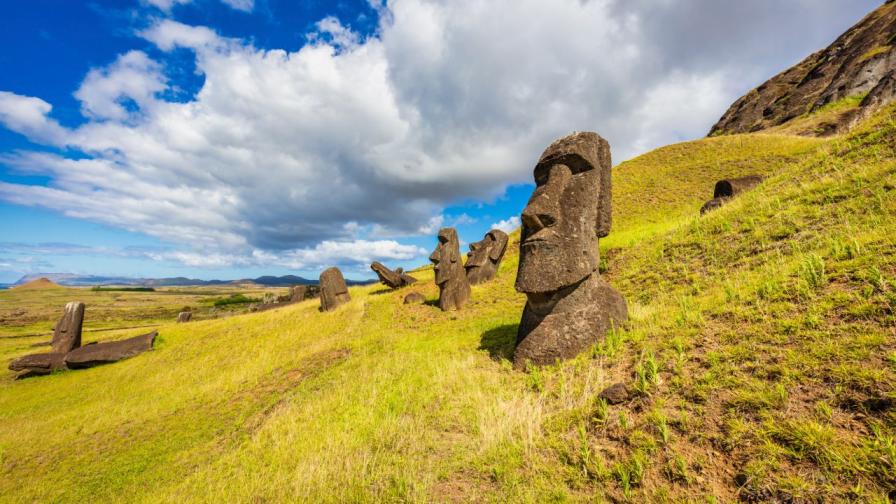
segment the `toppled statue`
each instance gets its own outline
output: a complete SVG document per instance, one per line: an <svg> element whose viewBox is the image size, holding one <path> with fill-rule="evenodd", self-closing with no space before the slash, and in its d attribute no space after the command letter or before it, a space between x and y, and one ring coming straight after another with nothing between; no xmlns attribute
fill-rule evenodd
<svg viewBox="0 0 896 504"><path fill-rule="evenodd" d="M320 289L321 311L330 311L351 300L345 280L340 270L334 266L321 273L319 280L320 284Z"/></svg>
<svg viewBox="0 0 896 504"><path fill-rule="evenodd" d="M713 198L705 203L700 210L701 215L709 211L719 208L732 198L755 187L763 181L765 177L758 175L750 175L742 177L720 180L715 184Z"/></svg>
<svg viewBox="0 0 896 504"><path fill-rule="evenodd" d="M469 244L470 250L465 266L467 278L470 284L474 285L485 282L495 278L500 263L505 253L508 241L508 235L500 230L494 229L489 231L481 241Z"/></svg>
<svg viewBox="0 0 896 504"><path fill-rule="evenodd" d="M52 352L65 354L81 345L81 339L82 327L85 310L85 306L83 302L74 301L66 304L62 318L58 321L54 329L54 333L52 343Z"/></svg>
<svg viewBox="0 0 896 504"><path fill-rule="evenodd" d="M51 352L47 353L27 355L14 360L9 364L9 369L16 372L16 379L49 374L56 370L84 368L125 359L151 349L157 334L156 332L124 340L102 343L92 343L81 347L81 337L85 306L82 302L70 302L65 307L63 316L55 326Z"/></svg>
<svg viewBox="0 0 896 504"><path fill-rule="evenodd" d="M527 301L519 327L513 360L515 369L523 369L528 365L545 365L573 357L604 337L607 331L627 320L627 305L622 295L600 278L598 271L599 259L598 238L608 236L611 225L611 161L609 144L595 132L580 132L557 140L545 150L534 170L536 187L521 217L523 223L520 244L520 259L515 289L526 294Z"/></svg>
<svg viewBox="0 0 896 504"><path fill-rule="evenodd" d="M152 349L155 340L157 336L157 330L146 334L122 340L85 345L70 352L65 356L65 365L70 369L77 369L93 367L126 359Z"/></svg>
<svg viewBox="0 0 896 504"><path fill-rule="evenodd" d="M406 274L401 267L393 271L388 268L380 262L375 261L371 264L371 268L377 275L381 283L382 283L392 289L398 289L414 283L418 280L417 279Z"/></svg>
<svg viewBox="0 0 896 504"><path fill-rule="evenodd" d="M434 265L435 277L435 282L438 286L440 291L439 306L443 311L453 310L460 310L470 297L471 291L460 256L458 240L456 230L452 228L442 228L438 235L438 245L429 258Z"/></svg>

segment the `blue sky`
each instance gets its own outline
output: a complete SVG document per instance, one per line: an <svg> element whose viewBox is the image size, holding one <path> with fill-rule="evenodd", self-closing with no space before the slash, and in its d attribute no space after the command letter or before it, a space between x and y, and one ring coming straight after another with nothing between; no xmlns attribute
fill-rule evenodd
<svg viewBox="0 0 896 504"><path fill-rule="evenodd" d="M575 130L594 130L609 139L617 162L660 145L702 136L733 100L771 75L827 44L881 2L864 0L648 1L450 1L125 0L84 2L34 0L6 4L0 24L0 284L38 271L141 277L247 278L265 274L298 274L313 278L326 266L339 265L349 278L369 278L371 260L409 267L424 263L440 225L456 226L463 242L476 241L495 224L511 229L531 190L531 169L541 150L553 139Z"/></svg>

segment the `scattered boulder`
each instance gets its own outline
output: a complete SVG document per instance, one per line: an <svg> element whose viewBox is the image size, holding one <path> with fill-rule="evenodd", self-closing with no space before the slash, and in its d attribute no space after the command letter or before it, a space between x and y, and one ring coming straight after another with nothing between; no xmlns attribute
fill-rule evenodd
<svg viewBox="0 0 896 504"><path fill-rule="evenodd" d="M494 278L506 251L509 236L501 230L494 229L489 231L481 241L469 244L470 251L465 265L466 275L469 283L473 285L485 282Z"/></svg>
<svg viewBox="0 0 896 504"><path fill-rule="evenodd" d="M603 399L608 403L614 405L628 401L630 399L631 395L630 391L626 385L620 382L609 386L602 391L598 396L599 398Z"/></svg>
<svg viewBox="0 0 896 504"><path fill-rule="evenodd" d="M341 271L335 267L331 267L320 274L320 283L321 312L331 311L351 300L347 286Z"/></svg>
<svg viewBox="0 0 896 504"><path fill-rule="evenodd" d="M179 312L177 319L177 323L185 323L190 321L192 317L192 312L189 311Z"/></svg>
<svg viewBox="0 0 896 504"><path fill-rule="evenodd" d="M444 311L461 309L470 297L471 291L460 256L458 240L456 230L452 228L444 228L439 231L438 238L439 242L435 250L430 257L430 261L434 264L435 276L435 282L440 289L439 307Z"/></svg>
<svg viewBox="0 0 896 504"><path fill-rule="evenodd" d="M719 208L732 198L749 190L760 184L765 178L759 175L746 175L748 176L721 180L715 184L713 198L705 203L701 208L701 215L709 211Z"/></svg>
<svg viewBox="0 0 896 504"><path fill-rule="evenodd" d="M404 297L403 304L420 304L425 302L425 296L418 292L411 292Z"/></svg>
<svg viewBox="0 0 896 504"><path fill-rule="evenodd" d="M54 329L54 334L52 342L52 352L64 354L80 346L83 320L85 311L85 307L84 303L75 301L66 304L62 318L58 321Z"/></svg>
<svg viewBox="0 0 896 504"><path fill-rule="evenodd" d="M118 341L92 344L81 347L70 352L65 357L65 365L70 369L86 368L118 361L129 358L152 349L158 331L154 331L146 334Z"/></svg>
<svg viewBox="0 0 896 504"><path fill-rule="evenodd" d="M396 289L401 288L416 282L417 279L404 273L402 268L397 268L395 271L391 270L381 263L376 261L371 264L371 268L377 275L381 283L382 283L392 289Z"/></svg>
<svg viewBox="0 0 896 504"><path fill-rule="evenodd" d="M594 132L579 132L558 140L545 150L534 170L536 188L521 216L523 226L520 243L520 259L515 289L526 294L527 300L519 327L513 360L515 369L523 369L528 365L547 365L559 360L572 358L605 336L607 331L627 320L627 305L622 295L599 277L599 251L595 238L605 237L609 233L611 222L611 157L608 143Z"/></svg>

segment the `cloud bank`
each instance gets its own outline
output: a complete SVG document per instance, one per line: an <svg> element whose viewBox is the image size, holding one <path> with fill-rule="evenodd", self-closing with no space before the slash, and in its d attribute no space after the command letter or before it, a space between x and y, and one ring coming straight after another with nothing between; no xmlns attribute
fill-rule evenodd
<svg viewBox="0 0 896 504"><path fill-rule="evenodd" d="M296 266L322 264L341 254L365 262L425 253L394 241L370 238L432 233L442 222L441 209L454 200L497 197L508 184L530 181L532 164L550 141L575 130L596 130L610 141L616 160L671 142L701 136L739 93L822 44L792 29L796 22L828 35L849 25L856 5L834 0L775 2L571 0L455 1L397 0L377 5L381 20L374 36L361 36L331 16L320 21L298 51L256 48L248 41L223 37L213 29L160 18L136 34L155 47L124 53L106 67L91 69L76 92L86 122L66 129L52 118L52 105L41 99L0 91L0 123L56 151L3 154L2 162L16 171L50 177L47 187L0 183L0 199L20 205L33 205L151 235L181 248L169 257L188 265L230 265L258 261ZM190 51L205 83L187 102L164 99L174 86L165 74L166 59L179 49ZM190 0L146 0L164 11ZM223 0L236 9L252 11L252 0ZM507 229L518 221L508 220L495 225Z"/></svg>

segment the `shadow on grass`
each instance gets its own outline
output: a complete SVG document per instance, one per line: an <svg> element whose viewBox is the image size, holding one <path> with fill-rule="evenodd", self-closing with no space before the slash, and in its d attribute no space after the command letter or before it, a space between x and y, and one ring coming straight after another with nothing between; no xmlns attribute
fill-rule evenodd
<svg viewBox="0 0 896 504"><path fill-rule="evenodd" d="M518 324L507 324L490 329L482 333L480 343L479 349L488 351L492 359L498 361L511 359L515 348L516 339L518 328Z"/></svg>

